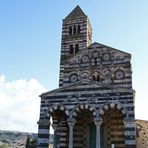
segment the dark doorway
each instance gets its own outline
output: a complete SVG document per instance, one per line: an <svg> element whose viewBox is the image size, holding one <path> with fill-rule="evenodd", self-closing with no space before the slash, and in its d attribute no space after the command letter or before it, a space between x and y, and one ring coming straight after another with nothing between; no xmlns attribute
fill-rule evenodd
<svg viewBox="0 0 148 148"><path fill-rule="evenodd" d="M90 126L90 146L89 147L91 148L95 148L96 146L96 128L94 124L93 124L91 125Z"/></svg>

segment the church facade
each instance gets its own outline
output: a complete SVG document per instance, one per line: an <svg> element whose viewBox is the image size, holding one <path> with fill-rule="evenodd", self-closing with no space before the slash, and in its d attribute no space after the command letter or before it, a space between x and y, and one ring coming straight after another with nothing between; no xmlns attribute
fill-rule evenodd
<svg viewBox="0 0 148 148"><path fill-rule="evenodd" d="M52 126L54 130L54 148L136 148L136 131L135 122L134 99L135 92L132 87L131 54L125 52L96 42L92 43L92 28L88 17L78 5L63 21L62 31L61 48L60 74L59 77L59 88L45 93L41 94L40 117L38 124L38 148L49 148L49 140L50 120L52 117Z"/></svg>

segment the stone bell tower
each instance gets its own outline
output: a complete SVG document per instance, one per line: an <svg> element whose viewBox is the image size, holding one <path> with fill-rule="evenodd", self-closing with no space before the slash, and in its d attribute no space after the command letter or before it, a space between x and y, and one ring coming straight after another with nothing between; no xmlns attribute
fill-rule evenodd
<svg viewBox="0 0 148 148"><path fill-rule="evenodd" d="M96 42L92 43L92 29L88 18L78 5L63 21L62 31L61 52L59 88L45 93L41 94L40 117L38 123L39 127L38 134L38 148L49 148L49 132L51 124L54 130L54 148L113 148L111 147L120 148L136 148L135 107L135 92L132 87L131 54ZM50 124L51 118L53 122Z"/></svg>
<svg viewBox="0 0 148 148"><path fill-rule="evenodd" d="M63 18L62 32L61 49L61 56L60 73L59 86L64 86L63 70L64 66L63 62L65 59L70 57L74 55L80 51L84 49L90 45L92 44L92 29L88 16L86 15L85 14L79 6L77 6L64 20Z"/></svg>
<svg viewBox="0 0 148 148"><path fill-rule="evenodd" d="M62 59L70 55L76 54L79 50L80 51L90 45L91 45L92 41L92 30L91 25L88 18L85 14L78 5L65 19L63 19L62 33L61 48L61 59Z"/></svg>

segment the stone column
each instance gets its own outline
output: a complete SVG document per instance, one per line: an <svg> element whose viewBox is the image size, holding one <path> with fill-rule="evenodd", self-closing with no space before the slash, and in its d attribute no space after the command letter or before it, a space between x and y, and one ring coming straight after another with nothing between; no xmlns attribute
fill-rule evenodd
<svg viewBox="0 0 148 148"><path fill-rule="evenodd" d="M96 127L96 148L101 148L100 143L100 127L102 123L102 119L95 119L95 122L94 120Z"/></svg>
<svg viewBox="0 0 148 148"><path fill-rule="evenodd" d="M68 122L67 120L69 127L69 144L68 148L73 148L73 128L76 121L74 120L76 119L68 119Z"/></svg>

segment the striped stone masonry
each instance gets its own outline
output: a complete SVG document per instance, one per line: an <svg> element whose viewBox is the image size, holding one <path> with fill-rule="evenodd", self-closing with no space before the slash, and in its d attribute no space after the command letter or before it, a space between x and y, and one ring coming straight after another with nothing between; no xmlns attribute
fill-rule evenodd
<svg viewBox="0 0 148 148"><path fill-rule="evenodd" d="M109 148L114 146L116 148L136 148L136 137L135 114L135 92L132 87L131 54L96 42L92 43L92 28L88 17L78 5L63 21L62 29L61 50L60 70L59 79L59 88L42 94L40 95L41 99L40 110L40 118L38 123L39 127L38 134L38 148L48 148L48 142L50 125L50 121L52 121L52 126L54 130L54 148Z"/></svg>
<svg viewBox="0 0 148 148"><path fill-rule="evenodd" d="M39 119L38 126L39 126L38 133L38 148L47 148L49 145L49 137L50 123L50 119L41 119L40 121Z"/></svg>

